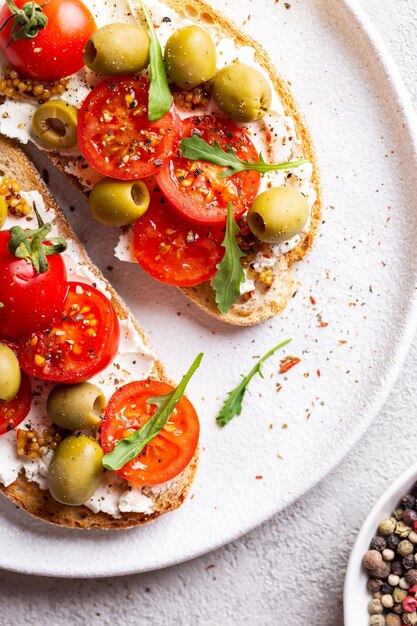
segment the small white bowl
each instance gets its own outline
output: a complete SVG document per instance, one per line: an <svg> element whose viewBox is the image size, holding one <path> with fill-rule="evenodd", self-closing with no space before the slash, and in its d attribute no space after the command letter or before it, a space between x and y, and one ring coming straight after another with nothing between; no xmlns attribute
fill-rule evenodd
<svg viewBox="0 0 417 626"><path fill-rule="evenodd" d="M379 499L364 522L354 545L347 567L344 588L344 626L368 626L370 616L367 609L367 605L372 598L366 588L368 577L366 572L362 565L362 558L369 548L370 543L377 530L380 521L392 514L402 496L410 492L417 481L417 463L411 467L394 482Z"/></svg>

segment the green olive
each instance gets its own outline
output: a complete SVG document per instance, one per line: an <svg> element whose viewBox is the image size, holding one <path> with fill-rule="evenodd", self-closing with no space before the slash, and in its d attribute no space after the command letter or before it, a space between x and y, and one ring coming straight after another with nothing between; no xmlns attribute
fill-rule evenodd
<svg viewBox="0 0 417 626"><path fill-rule="evenodd" d="M8 215L8 209L7 204L3 196L0 196L0 229L1 229L5 222Z"/></svg>
<svg viewBox="0 0 417 626"><path fill-rule="evenodd" d="M119 227L130 224L144 215L149 207L150 197L148 189L145 183L141 180L129 181L125 181L108 178L104 178L97 183L92 190L89 199L89 205L93 215L97 221L107 226Z"/></svg>
<svg viewBox="0 0 417 626"><path fill-rule="evenodd" d="M259 195L255 200L249 210L247 218L248 224L251 230L256 237L262 241L273 244L285 242L300 233L306 224L309 216L309 206L308 199L299 191L292 187L283 186L271 189Z"/></svg>
<svg viewBox="0 0 417 626"><path fill-rule="evenodd" d="M182 28L174 32L167 41L165 49L165 63L168 75L171 81L183 89L191 89L200 84L212 79L216 71L216 52L214 44L209 34L203 28L194 25Z"/></svg>
<svg viewBox="0 0 417 626"><path fill-rule="evenodd" d="M43 145L49 148L62 149L66 149L74 147L77 143L77 134L78 112L77 108L60 99L54 99L48 101L43 104L36 110L32 120L33 130Z"/></svg>
<svg viewBox="0 0 417 626"><path fill-rule="evenodd" d="M93 438L82 435L71 435L61 442L54 453L48 469L47 478L49 491L56 501L69 505L80 505L87 501L96 491L100 483L103 472L102 460L103 456L102 448Z"/></svg>
<svg viewBox="0 0 417 626"><path fill-rule="evenodd" d="M106 398L99 388L93 384L88 382L83 382L78 384L72 385L59 384L52 389L47 400L46 408L47 414L50 420L62 428L70 430L82 430L94 427L101 421L101 415L106 405Z"/></svg>
<svg viewBox="0 0 417 626"><path fill-rule="evenodd" d="M19 390L21 382L21 372L18 360L14 352L6 345L0 343L0 401L9 402L15 398Z"/></svg>
<svg viewBox="0 0 417 626"><path fill-rule="evenodd" d="M263 117L269 110L272 100L272 92L267 80L261 72L252 67L236 61L220 70L216 73L213 83L213 98L219 109L228 117L239 122L248 122L255 121Z"/></svg>
<svg viewBox="0 0 417 626"><path fill-rule="evenodd" d="M103 26L95 31L85 45L83 56L85 65L98 74L107 75L123 75L134 74L141 71L149 65L149 55L150 41L149 36L144 28L133 24L123 23L115 23Z"/></svg>

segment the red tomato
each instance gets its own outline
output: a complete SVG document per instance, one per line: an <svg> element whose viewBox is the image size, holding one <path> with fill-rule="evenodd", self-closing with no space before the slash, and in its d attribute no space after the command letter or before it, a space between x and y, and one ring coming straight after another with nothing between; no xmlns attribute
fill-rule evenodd
<svg viewBox="0 0 417 626"><path fill-rule="evenodd" d="M110 177L129 180L143 178L153 174L176 152L181 136L181 122L174 108L162 118L154 122L148 121L148 103L149 79L139 76L115 77L104 80L94 88L83 103L78 120L78 139L81 151L89 163L100 172Z"/></svg>
<svg viewBox="0 0 417 626"><path fill-rule="evenodd" d="M32 391L29 377L23 372L22 372L20 389L16 397L10 402L0 402L0 435L14 429L17 425L21 423L28 414L30 410L32 401Z"/></svg>
<svg viewBox="0 0 417 626"><path fill-rule="evenodd" d="M159 186L178 211L187 218L197 223L226 224L228 203L232 202L236 220L249 208L258 192L261 176L259 172L245 171L226 178L219 178L218 173L228 169L203 161L196 161L175 157L160 170L156 176ZM243 130L228 120L212 115L194 116L183 120L183 137L189 137L196 134L212 145L216 140L223 149L230 145L236 152L238 157L247 161L258 161L258 155L254 146Z"/></svg>
<svg viewBox="0 0 417 626"><path fill-rule="evenodd" d="M104 369L112 362L118 351L120 332L118 318L113 306L106 296L92 286L77 282L69 282L67 295L60 316L48 329L34 333L27 338L19 342L19 361L21 366L27 373L40 379L68 384L82 382L90 378Z"/></svg>
<svg viewBox="0 0 417 626"><path fill-rule="evenodd" d="M9 231L1 231L0 236L0 302L4 305L0 310L0 336L10 339L18 339L50 324L53 319L60 314L67 289L65 265L61 254L48 256L49 269L46 273L38 274L30 260L18 258L10 253L7 246L10 239Z"/></svg>
<svg viewBox="0 0 417 626"><path fill-rule="evenodd" d="M224 230L209 225L193 224L179 215L167 202L157 187L150 188L151 196L151 203L145 215L136 222L134 232L134 250L136 259L145 270L153 277L167 284L184 287L196 285L211 279L216 272L216 266L224 256L224 249L221 245L224 238Z"/></svg>
<svg viewBox="0 0 417 626"><path fill-rule="evenodd" d="M14 41L8 46L13 20L10 20L0 33L0 47L7 60L19 73L30 78L48 81L56 80L70 75L78 71L84 66L83 55L83 50L87 41L96 29L96 25L93 16L81 0L50 0L46 2L37 2L42 6L42 10L49 20L45 28L39 31L33 39L21 39ZM0 25L2 26L11 15L10 9L5 3L0 12ZM14 0L17 7L21 8L28 0Z"/></svg>
<svg viewBox="0 0 417 626"><path fill-rule="evenodd" d="M192 460L198 443L199 433L199 422L197 414L192 404L187 398L183 397L177 405L164 428L144 449L138 457L124 465L117 473L133 484L157 485L172 479L178 475ZM110 398L102 426L101 442L104 453L109 453L120 440L142 427L151 417L156 409L155 405L148 404L147 400L153 397L170 393L174 387L162 382L147 380L127 384L120 389Z"/></svg>

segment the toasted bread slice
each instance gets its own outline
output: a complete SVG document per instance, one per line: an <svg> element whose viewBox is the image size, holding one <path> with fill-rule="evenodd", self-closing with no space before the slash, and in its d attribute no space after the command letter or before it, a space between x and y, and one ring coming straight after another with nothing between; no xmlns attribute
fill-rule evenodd
<svg viewBox="0 0 417 626"><path fill-rule="evenodd" d="M309 157L313 163L313 172L312 183L318 197L312 209L308 231L304 233L298 245L289 252L278 258L272 269L272 281L270 285L265 285L259 280L255 282L255 290L247 301L233 305L226 315L221 314L216 304L214 292L209 282L190 288L182 288L183 293L205 312L223 321L234 325L247 326L258 324L274 316L284 309L296 291L292 269L293 264L303 258L310 250L318 228L321 216L321 207L319 175L310 133L286 82L277 72L270 58L260 44L242 32L226 18L212 9L204 0L164 0L165 4L176 11L180 16L188 18L199 24L205 24L210 28L216 27L226 37L234 39L238 46L250 46L256 50L255 59L269 75L272 84L277 93L287 115L294 119L297 136L301 143L296 155L298 158ZM84 194L88 196L88 191L81 185L76 177L68 173L71 159L63 154L51 153L50 156L56 166L70 178ZM253 248L253 253L269 250L267 245L260 243ZM246 258L246 263L250 264L250 258Z"/></svg>
<svg viewBox="0 0 417 626"><path fill-rule="evenodd" d="M63 526L87 529L95 527L107 529L124 529L151 522L162 515L179 507L186 497L194 477L198 462L198 450L188 467L173 481L154 493L149 494L153 501L153 512L148 515L137 513L121 513L119 519L102 512L96 513L84 506L69 506L63 505L54 500L48 491L44 491L36 483L27 481L23 471L12 485L5 487L0 484L0 491L15 504L31 514L46 521ZM40 191L46 206L54 209L57 215L54 226L59 235L73 242L78 252L80 261L86 263L99 281L103 281L112 296L112 302L120 319L130 318L137 332L145 344L149 347L148 341L142 329L129 312L125 304L91 261L59 208L32 164L15 142L0 136L0 175L11 177L22 183L24 189ZM165 369L159 360L155 360L151 376L159 380L167 380Z"/></svg>

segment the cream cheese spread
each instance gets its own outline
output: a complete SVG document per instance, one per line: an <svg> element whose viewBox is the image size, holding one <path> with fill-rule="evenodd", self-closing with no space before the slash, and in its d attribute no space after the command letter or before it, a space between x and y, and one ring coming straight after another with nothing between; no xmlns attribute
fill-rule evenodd
<svg viewBox="0 0 417 626"><path fill-rule="evenodd" d="M120 320L120 341L118 354L113 363L103 371L91 378L90 382L97 385L103 392L107 399L121 386L130 382L147 378L151 372L156 357L151 349L146 345L135 327L132 318ZM141 489L132 486L111 472L106 472L99 490L86 505L94 511L105 511L116 517L120 516L120 511L129 511L147 513L152 510L152 499L144 495ZM6 487L15 481L19 473L23 469L28 480L35 482L43 489L47 488L46 476L48 466L52 455L49 451L39 459L32 460L17 454L16 432L12 431L0 436L0 482ZM46 415L46 399L54 384L32 379L32 389L35 393L29 414L19 426L20 429L32 429L41 431L51 425ZM69 240L67 249L63 254L67 270L68 280L74 280L92 284L108 296L105 282L99 279L87 264L81 261L77 246ZM56 216L54 210L46 208L42 196L36 191L20 193L31 206L34 201L43 221L53 223ZM3 228L8 229L17 224L24 228L33 224L34 215L30 214L30 222L26 218L8 217ZM111 485L118 485L112 489Z"/></svg>

